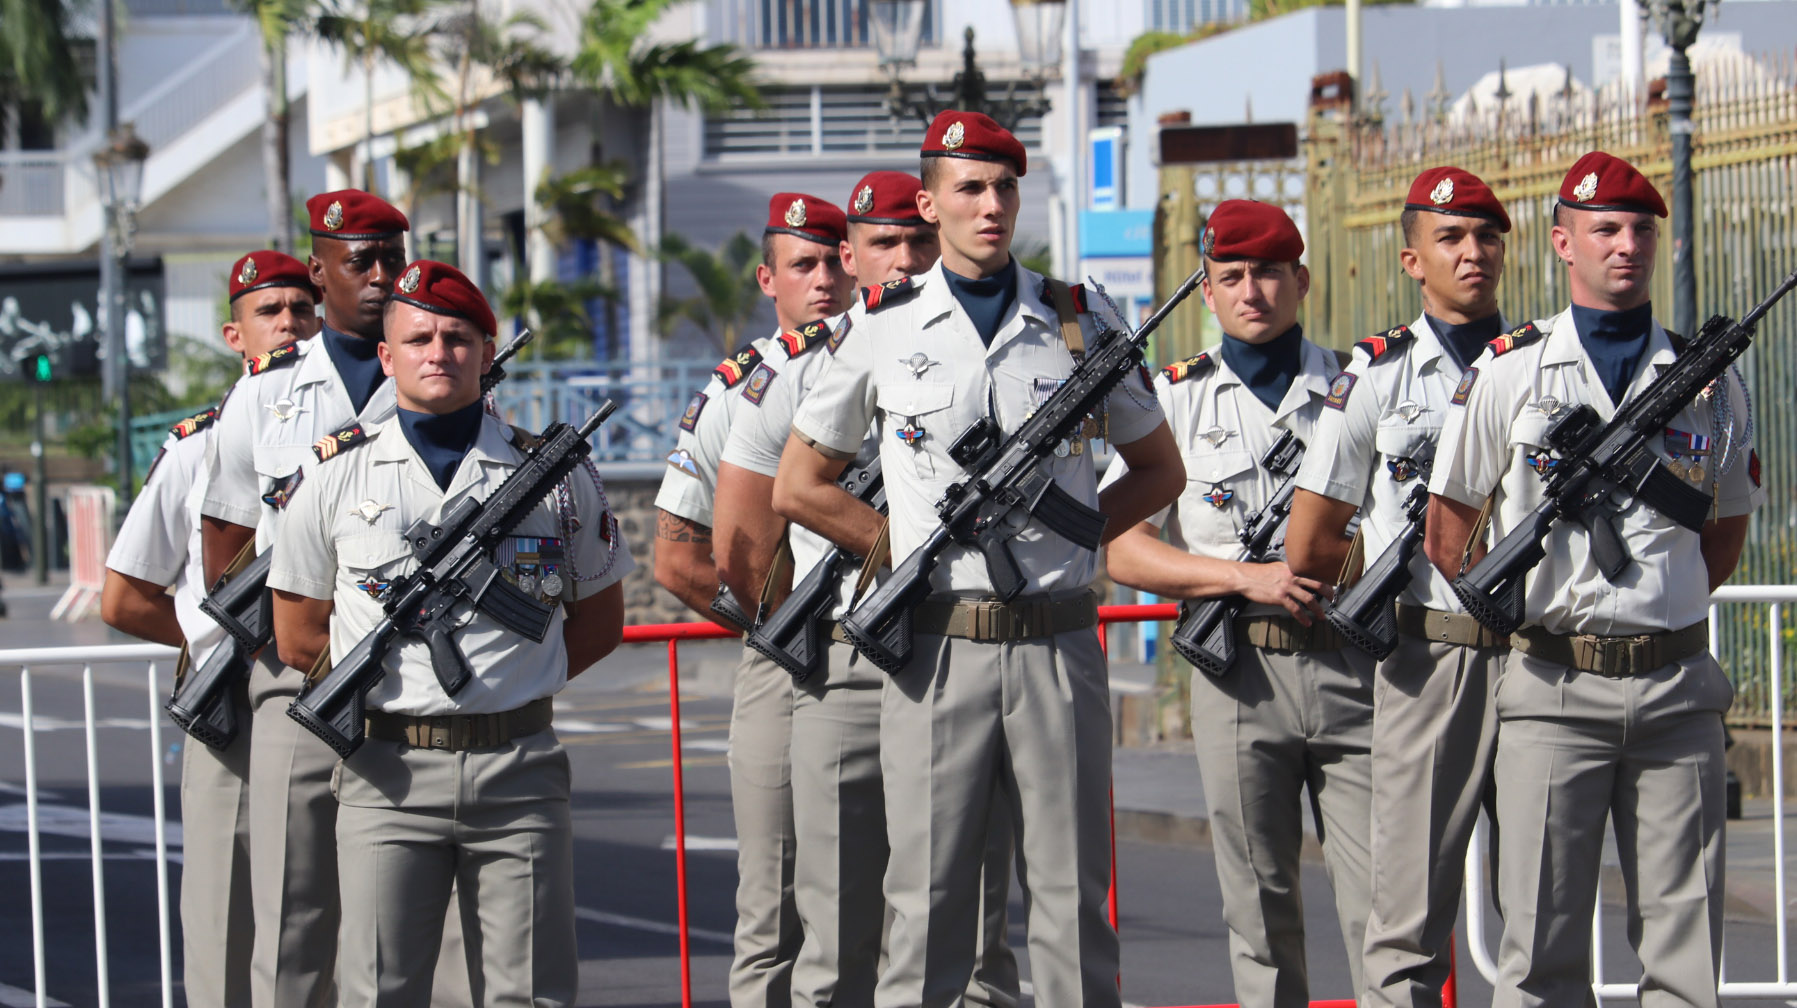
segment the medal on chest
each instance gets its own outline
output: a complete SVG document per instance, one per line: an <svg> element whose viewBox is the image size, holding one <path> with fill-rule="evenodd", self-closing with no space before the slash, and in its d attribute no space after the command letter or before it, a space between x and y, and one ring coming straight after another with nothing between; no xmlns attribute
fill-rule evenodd
<svg viewBox="0 0 1797 1008"><path fill-rule="evenodd" d="M1209 491L1201 497L1214 508L1224 509L1234 497L1233 491L1227 489L1218 483L1212 485Z"/></svg>

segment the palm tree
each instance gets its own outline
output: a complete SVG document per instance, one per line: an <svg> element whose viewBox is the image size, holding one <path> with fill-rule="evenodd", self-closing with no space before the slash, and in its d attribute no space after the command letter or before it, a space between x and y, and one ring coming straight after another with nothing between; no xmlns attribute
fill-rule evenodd
<svg viewBox="0 0 1797 1008"><path fill-rule="evenodd" d="M373 118L373 78L377 62L384 59L398 66L412 84L415 94L429 103L441 100L443 91L433 59L430 16L438 5L434 0L322 0L317 13L308 19L307 27L315 36L342 49L347 62L359 62L364 78L364 110L365 120L363 189L375 191L372 143L375 133Z"/></svg>
<svg viewBox="0 0 1797 1008"><path fill-rule="evenodd" d="M256 19L262 40L261 69L267 109L261 135L267 206L270 225L269 247L291 253L294 248L294 214L291 204L291 176L288 155L291 110L286 77L289 37L302 27L306 13L307 0L238 0L242 9Z"/></svg>
<svg viewBox="0 0 1797 1008"><path fill-rule="evenodd" d="M76 0L0 0L0 95L0 129L24 108L34 105L48 122L85 119L89 84L83 74L71 23L79 11Z"/></svg>
<svg viewBox="0 0 1797 1008"><path fill-rule="evenodd" d="M585 167L560 177L543 179L533 197L547 212L543 230L552 244L561 245L580 240L592 240L638 252L642 246L627 224L610 210L610 203L622 195L628 171L624 166L615 162ZM592 277L567 281L550 279L534 282L522 274L500 298L504 312L524 318L540 337L530 345L541 359L561 359L590 355L593 319L587 306L598 300L610 311L618 296L616 289Z"/></svg>
<svg viewBox="0 0 1797 1008"><path fill-rule="evenodd" d="M745 328L759 309L764 298L757 281L755 268L761 258L760 244L739 231L715 253L693 246L679 235L667 235L660 249L661 258L684 266L698 288L697 295L682 299L663 297L658 307L658 322L663 333L668 332L668 323L680 320L690 322L712 339L721 353L727 353L741 345Z"/></svg>

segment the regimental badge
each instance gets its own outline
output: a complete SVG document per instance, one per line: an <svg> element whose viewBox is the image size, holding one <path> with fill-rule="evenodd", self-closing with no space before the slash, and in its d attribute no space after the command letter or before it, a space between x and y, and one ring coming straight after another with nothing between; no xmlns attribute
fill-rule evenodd
<svg viewBox="0 0 1797 1008"><path fill-rule="evenodd" d="M845 315L839 326L830 335L826 343L826 350L832 357L836 354L852 325L852 318Z"/></svg>
<svg viewBox="0 0 1797 1008"><path fill-rule="evenodd" d="M262 497L263 502L278 510L284 509L303 480L303 469L295 469L291 474L276 479L270 492Z"/></svg>
<svg viewBox="0 0 1797 1008"><path fill-rule="evenodd" d="M921 440L926 432L924 428L918 425L913 418L895 433L897 438L902 442L913 449L921 448Z"/></svg>
<svg viewBox="0 0 1797 1008"><path fill-rule="evenodd" d="M1422 413L1429 412L1429 407L1408 399L1399 403L1392 408L1391 412L1407 423L1413 423Z"/></svg>
<svg viewBox="0 0 1797 1008"><path fill-rule="evenodd" d="M1438 206L1445 205L1452 201L1454 193L1454 187L1452 178L1442 178L1429 194L1429 198L1432 204Z"/></svg>
<svg viewBox="0 0 1797 1008"><path fill-rule="evenodd" d="M386 592L389 586L390 582L382 580L375 575L370 574L361 581L357 583L357 587L372 597L378 598Z"/></svg>
<svg viewBox="0 0 1797 1008"><path fill-rule="evenodd" d="M857 215L866 215L872 210L874 203L874 195L871 185L864 185L856 195L852 208Z"/></svg>
<svg viewBox="0 0 1797 1008"><path fill-rule="evenodd" d="M383 512L387 510L392 510L393 506L379 503L371 499L366 499L347 512L349 515L360 518L367 524L372 526Z"/></svg>
<svg viewBox="0 0 1797 1008"><path fill-rule="evenodd" d="M696 392L688 404L679 423L680 429L691 432L695 429L700 415L708 400L704 392Z"/></svg>
<svg viewBox="0 0 1797 1008"><path fill-rule="evenodd" d="M759 405L777 374L774 370L764 362L758 366L750 378L743 392L743 397L752 404Z"/></svg>
<svg viewBox="0 0 1797 1008"><path fill-rule="evenodd" d="M793 228L803 228L807 221L807 211L803 198L794 199L785 212L784 219L787 226Z"/></svg>
<svg viewBox="0 0 1797 1008"><path fill-rule="evenodd" d="M1217 238L1214 228L1208 227L1204 230L1201 239L1201 253L1207 257L1213 255L1216 244Z"/></svg>
<svg viewBox="0 0 1797 1008"><path fill-rule="evenodd" d="M237 277L237 282L241 285L253 284L258 276L258 268L253 258L246 257Z"/></svg>
<svg viewBox="0 0 1797 1008"><path fill-rule="evenodd" d="M1220 448L1228 438L1235 436L1236 432L1224 429L1219 426L1218 425L1198 434L1212 446Z"/></svg>
<svg viewBox="0 0 1797 1008"><path fill-rule="evenodd" d="M1478 375L1478 368L1468 368L1464 374L1451 399L1451 405L1464 405Z"/></svg>
<svg viewBox="0 0 1797 1008"><path fill-rule="evenodd" d="M1213 484L1210 490L1202 497L1215 508L1220 509L1226 507L1233 497L1233 491L1226 489L1220 484Z"/></svg>
<svg viewBox="0 0 1797 1008"><path fill-rule="evenodd" d="M1357 380L1357 376L1350 372L1342 372L1335 377L1331 384L1325 402L1325 406L1338 410L1344 410L1346 401Z"/></svg>
<svg viewBox="0 0 1797 1008"><path fill-rule="evenodd" d="M917 352L906 358L899 359L900 363L908 367L914 379L921 379L928 369L941 363L930 358L922 352Z"/></svg>
<svg viewBox="0 0 1797 1008"><path fill-rule="evenodd" d="M697 466L689 450L682 448L671 452L666 458L667 464L672 468L696 479L700 476Z"/></svg>
<svg viewBox="0 0 1797 1008"><path fill-rule="evenodd" d="M1393 480L1400 483L1404 482L1416 476L1418 468L1414 460L1408 457L1399 457L1386 460L1386 466Z"/></svg>
<svg viewBox="0 0 1797 1008"><path fill-rule="evenodd" d="M290 398L285 397L272 403L264 403L265 407L276 417L279 422L284 423L301 413L307 410L297 404Z"/></svg>
<svg viewBox="0 0 1797 1008"><path fill-rule="evenodd" d="M1527 464L1536 471L1539 477L1546 479L1558 464L1559 459L1554 457L1546 450L1540 450L1526 454Z"/></svg>
<svg viewBox="0 0 1797 1008"><path fill-rule="evenodd" d="M965 143L965 128L963 122L957 120L948 127L943 136L942 143L945 150L953 151L959 149Z"/></svg>
<svg viewBox="0 0 1797 1008"><path fill-rule="evenodd" d="M327 231L336 231L342 228L344 221L344 212L341 202L333 201L327 209L322 222Z"/></svg>
<svg viewBox="0 0 1797 1008"><path fill-rule="evenodd" d="M407 294L415 293L421 281L421 268L414 264L402 277L398 283L399 290Z"/></svg>
<svg viewBox="0 0 1797 1008"><path fill-rule="evenodd" d="M1596 172L1589 172L1575 187L1572 194L1574 200L1578 202L1588 202L1595 196L1598 184L1598 176Z"/></svg>

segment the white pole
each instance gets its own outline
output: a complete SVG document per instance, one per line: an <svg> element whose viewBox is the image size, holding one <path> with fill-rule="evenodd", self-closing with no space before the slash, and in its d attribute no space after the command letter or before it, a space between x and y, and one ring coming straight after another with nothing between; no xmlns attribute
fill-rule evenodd
<svg viewBox="0 0 1797 1008"><path fill-rule="evenodd" d="M1361 0L1346 0L1345 21L1346 68L1353 84L1350 109L1358 110L1360 106L1360 92L1362 77Z"/></svg>
<svg viewBox="0 0 1797 1008"><path fill-rule="evenodd" d="M1065 256L1067 273L1063 278L1070 282L1078 282L1080 266L1079 237L1080 233L1079 214L1085 207L1084 189L1085 179L1084 159L1086 142L1085 116L1083 107L1084 87L1080 70L1080 0L1067 0L1063 33L1064 44L1063 77L1066 84L1065 111L1068 128L1069 152L1064 225L1066 238Z"/></svg>
<svg viewBox="0 0 1797 1008"><path fill-rule="evenodd" d="M537 187L546 179L553 160L554 115L552 106L543 98L528 98L522 103L521 118L522 141L521 156L524 190L524 213L526 233L526 256L529 280L540 282L554 278L554 248L541 230L547 216L535 197Z"/></svg>
<svg viewBox="0 0 1797 1008"><path fill-rule="evenodd" d="M1639 101L1643 91L1643 47L1641 9L1634 0L1624 0L1619 4L1620 62L1619 72L1620 94L1631 107Z"/></svg>

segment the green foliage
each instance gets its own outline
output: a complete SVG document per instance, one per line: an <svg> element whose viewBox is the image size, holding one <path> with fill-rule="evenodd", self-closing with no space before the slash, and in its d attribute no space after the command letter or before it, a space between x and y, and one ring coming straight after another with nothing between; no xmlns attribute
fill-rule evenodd
<svg viewBox="0 0 1797 1008"><path fill-rule="evenodd" d="M93 46L91 42L74 39L73 21L88 9L85 0L0 0L0 126L4 126L19 105L36 104L49 122L87 117L88 82L84 78L78 53Z"/></svg>
<svg viewBox="0 0 1797 1008"><path fill-rule="evenodd" d="M696 40L665 43L650 43L651 28L665 11L677 5L680 0L594 0L583 17L577 49L571 65L577 81L626 108L647 109L657 97L712 113L739 107L761 108L765 106L753 81L755 64L732 45L703 46Z"/></svg>
<svg viewBox="0 0 1797 1008"><path fill-rule="evenodd" d="M721 352L728 352L743 343L743 330L757 312L764 297L755 274L761 255L759 243L740 231L715 252L697 248L678 235L667 235L659 252L664 261L680 264L694 280L699 293L686 299L663 296L657 312L658 330L666 337L681 320L692 324L712 339Z"/></svg>
<svg viewBox="0 0 1797 1008"><path fill-rule="evenodd" d="M622 162L612 161L601 164L594 164L557 177L546 179L538 185L535 195L537 201L549 214L543 230L553 244L562 245L579 240L604 241L638 254L642 252L641 242L625 221L613 211L614 204L623 199L630 172Z"/></svg>
<svg viewBox="0 0 1797 1008"><path fill-rule="evenodd" d="M1044 241L1035 243L1014 245L1012 249L1013 258L1025 268L1044 275L1052 275L1052 247Z"/></svg>
<svg viewBox="0 0 1797 1008"><path fill-rule="evenodd" d="M570 281L547 280L535 283L522 278L507 289L500 300L503 313L527 319L535 335L533 341L520 352L520 360L555 360L584 359L591 356L594 320L588 306L591 301L616 299L616 291L593 278Z"/></svg>

